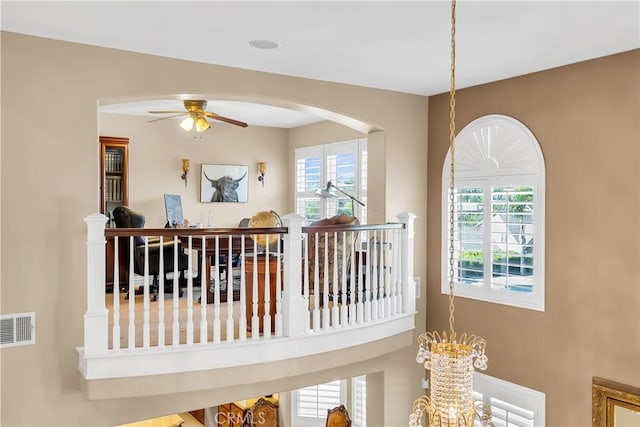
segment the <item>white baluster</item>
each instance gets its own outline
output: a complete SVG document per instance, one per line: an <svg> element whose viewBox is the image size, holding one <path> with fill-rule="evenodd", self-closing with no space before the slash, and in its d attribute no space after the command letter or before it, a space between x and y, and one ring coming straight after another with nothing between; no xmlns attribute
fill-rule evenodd
<svg viewBox="0 0 640 427"><path fill-rule="evenodd" d="M374 266L372 258L372 248L370 243L368 240L367 244L366 255L366 259L367 263L365 275L365 284L364 282L365 289L364 294L365 298L364 307L364 323L371 321L371 297L372 299L371 286L372 281L371 279L374 272ZM374 237L375 240L375 234Z"/></svg>
<svg viewBox="0 0 640 427"><path fill-rule="evenodd" d="M404 228L401 232L401 276L402 308L404 313L415 313L416 284L413 271L414 264L414 223L416 216L411 213L404 212L397 216L400 222L404 224Z"/></svg>
<svg viewBox="0 0 640 427"><path fill-rule="evenodd" d="M356 292L357 296L356 311L356 323L359 324L363 323L364 319L364 302L365 298L364 283L364 278L366 265L368 261L364 261L367 254L366 245L364 251L360 248L360 253L358 259L358 273L356 279Z"/></svg>
<svg viewBox="0 0 640 427"><path fill-rule="evenodd" d="M382 314L380 308L380 303L382 299L381 281L382 277L382 271L383 267L382 262L382 232L377 230L373 232L375 241L374 244L374 272L373 277L374 281L372 286L374 297L372 304L372 320L377 320L381 318Z"/></svg>
<svg viewBox="0 0 640 427"><path fill-rule="evenodd" d="M106 353L108 349L108 312L105 305L105 247L106 243L104 231L107 217L101 214L97 213L87 216L84 220L87 225L87 310L84 315L84 355L93 355Z"/></svg>
<svg viewBox="0 0 640 427"><path fill-rule="evenodd" d="M245 235L241 235L240 267L240 306L239 329L239 341L246 341L247 317L246 294L245 255Z"/></svg>
<svg viewBox="0 0 640 427"><path fill-rule="evenodd" d="M381 245L382 281L381 291L383 291L383 295L381 309L382 317L385 318L390 316L391 312L390 303L391 305L390 276L391 262L389 258L390 251L392 247L389 237L389 230L383 230L383 241Z"/></svg>
<svg viewBox="0 0 640 427"><path fill-rule="evenodd" d="M320 317L319 302L321 298L320 292L319 275L319 270L320 266L319 259L319 235L317 232L313 235L315 236L314 243L314 248L315 253L314 262L314 301L313 320L313 324L312 326L314 331L319 331L321 327L320 322Z"/></svg>
<svg viewBox="0 0 640 427"><path fill-rule="evenodd" d="M234 330L233 307L233 279L232 256L232 237L230 234L228 238L227 271L227 309L226 332L226 339L229 343L234 340Z"/></svg>
<svg viewBox="0 0 640 427"><path fill-rule="evenodd" d="M114 279L113 290L113 318L112 341L112 346L113 350L120 350L120 299L119 266L119 236L114 236L114 266L113 275Z"/></svg>
<svg viewBox="0 0 640 427"><path fill-rule="evenodd" d="M396 241L397 231L398 230L394 229L388 232L389 245L390 245L389 260L388 285L389 291L389 309L388 316L394 316L397 312L397 308L396 285L395 281L396 263L397 242Z"/></svg>
<svg viewBox="0 0 640 427"><path fill-rule="evenodd" d="M276 261L276 303L275 326L275 336L282 336L282 312L281 314L282 306L282 286L281 277L282 273L281 264L281 240L280 235L277 236Z"/></svg>
<svg viewBox="0 0 640 427"><path fill-rule="evenodd" d="M341 232L342 236L342 247L341 256L342 260L341 264L342 266L341 285L340 296L339 300L341 301L340 310L340 326L342 327L347 326L348 318L347 286L347 256L351 254L347 254L347 242L348 236L353 236L352 232L346 232Z"/></svg>
<svg viewBox="0 0 640 427"><path fill-rule="evenodd" d="M129 310L128 345L129 349L135 349L135 332L136 334L135 325L135 295L134 272L134 236L130 236L129 241L129 294L128 292L129 300L128 308Z"/></svg>
<svg viewBox="0 0 640 427"><path fill-rule="evenodd" d="M221 309L220 304L220 281L219 260L220 256L219 251L219 236L215 235L214 269L214 278L213 282L214 290L214 307L213 330L213 342L218 344L221 340L221 324L220 313ZM206 288L207 290L210 284L207 281Z"/></svg>
<svg viewBox="0 0 640 427"><path fill-rule="evenodd" d="M270 292L271 287L269 269L270 271L270 261L269 246L268 244L265 245L264 264L265 262L264 274L264 289L263 302L264 300L263 309L264 313L263 320L263 337L268 338L271 336L271 290ZM267 243L269 240L269 234L264 235Z"/></svg>
<svg viewBox="0 0 640 427"><path fill-rule="evenodd" d="M144 264L143 295L143 348L150 348L150 326L149 322L150 318L150 295L149 272L149 249L147 236L144 236L145 243L144 254Z"/></svg>
<svg viewBox="0 0 640 427"><path fill-rule="evenodd" d="M164 347L165 343L164 304L165 304L164 283L164 250L163 245L164 241L163 236L160 236L159 247L159 266L158 305L158 347Z"/></svg>
<svg viewBox="0 0 640 427"><path fill-rule="evenodd" d="M339 276L338 267L338 247L339 243L338 238L338 232L333 232L333 242L332 246L334 250L333 253L333 266L331 274L332 274L332 294L333 302L332 300L331 319L331 327L336 328L340 326L339 319L339 307L338 307L340 291L340 285L338 280Z"/></svg>
<svg viewBox="0 0 640 427"><path fill-rule="evenodd" d="M348 324L353 327L356 323L356 309L355 300L357 285L356 263L355 256L355 248L359 243L359 238L358 233L354 232L351 236L352 236L352 244L350 250L350 279L348 293L349 291L348 316Z"/></svg>
<svg viewBox="0 0 640 427"><path fill-rule="evenodd" d="M201 266L202 276L200 279L200 302L201 304L200 309L201 313L200 330L200 344L203 345L207 344L208 338L207 306L208 284L208 279L210 272L206 271L207 260L206 241L206 236L202 234Z"/></svg>
<svg viewBox="0 0 640 427"><path fill-rule="evenodd" d="M254 239L253 246L253 259L252 282L252 329L251 327L252 335L252 339L257 340L259 337L259 327L258 304L258 273L257 250L257 246L256 239Z"/></svg>
<svg viewBox="0 0 640 427"><path fill-rule="evenodd" d="M191 267L188 271L187 288L187 309L186 332L186 345L192 345L194 341L193 307L193 273ZM192 237L190 234L188 237L188 261L187 265L190 267L192 265Z"/></svg>
<svg viewBox="0 0 640 427"><path fill-rule="evenodd" d="M174 264L173 267L173 275L174 279L173 288L173 312L172 335L172 345L176 348L179 344L179 298L178 298L180 290L179 289L179 281L174 280L178 275L178 236L174 234L173 255ZM190 271L191 269L190 263L188 267ZM184 272L180 272L180 275L185 274Z"/></svg>
<svg viewBox="0 0 640 427"><path fill-rule="evenodd" d="M322 294L322 302L323 300L322 309L322 328L323 330L327 329L330 325L330 311L328 307L329 305L329 275L332 273L329 271L328 252L329 247L328 236L328 232L324 232L324 262L323 266L324 276L324 280Z"/></svg>
<svg viewBox="0 0 640 427"><path fill-rule="evenodd" d="M304 237L304 247L305 249L303 255L304 262L303 279L304 284L303 295L304 302L305 308L305 334L309 333L311 328L310 327L311 312L309 306L310 301L309 300L309 255L308 257L309 249L310 239L307 233ZM290 257L287 253L285 256Z"/></svg>

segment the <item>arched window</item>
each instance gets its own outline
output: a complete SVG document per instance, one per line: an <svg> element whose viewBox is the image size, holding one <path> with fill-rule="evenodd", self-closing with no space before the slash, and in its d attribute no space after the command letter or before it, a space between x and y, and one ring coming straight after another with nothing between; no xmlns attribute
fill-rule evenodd
<svg viewBox="0 0 640 427"><path fill-rule="evenodd" d="M455 294L459 296L544 311L545 165L540 147L535 137L528 128L516 119L502 115L489 115L474 120L457 135L455 145L455 167L454 268ZM442 184L442 293L449 293L449 220L450 151L444 162Z"/></svg>

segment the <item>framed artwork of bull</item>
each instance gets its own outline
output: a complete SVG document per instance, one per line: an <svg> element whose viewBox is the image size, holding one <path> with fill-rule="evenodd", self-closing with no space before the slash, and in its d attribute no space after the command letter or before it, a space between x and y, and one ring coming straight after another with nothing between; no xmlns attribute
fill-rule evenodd
<svg viewBox="0 0 640 427"><path fill-rule="evenodd" d="M218 202L248 202L248 166L244 165L224 165L202 164L201 173L201 195L200 200L203 203Z"/></svg>

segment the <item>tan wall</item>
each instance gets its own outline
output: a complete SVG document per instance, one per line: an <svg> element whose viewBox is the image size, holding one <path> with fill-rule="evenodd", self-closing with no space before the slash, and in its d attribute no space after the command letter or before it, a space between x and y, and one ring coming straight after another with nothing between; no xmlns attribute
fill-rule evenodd
<svg viewBox="0 0 640 427"><path fill-rule="evenodd" d="M163 227L166 221L164 209L163 193L181 195L184 217L195 223L207 224L209 211L211 213L213 227L236 227L241 218L248 217L261 210L273 210L283 215L291 211L287 202L289 173L287 137L288 131L284 129L261 127L240 128L226 124L213 125L212 129L198 135L198 139L193 139L193 133L187 133L178 126L179 120L166 120L150 123L147 117L101 114L99 126L101 135L129 137L129 189L129 203L131 207L144 213L147 227ZM248 182L248 203L200 203L201 163L214 164L247 165L249 169ZM257 164L260 160L267 162L267 173L264 188L257 179ZM181 177L181 158L191 159L187 187Z"/></svg>
<svg viewBox="0 0 640 427"><path fill-rule="evenodd" d="M144 399L87 401L81 390L83 380L78 372L75 346L82 346L83 316L86 306L85 226L81 219L96 211L99 202L98 137L100 132L96 105L100 99L133 98L190 93L281 101L309 105L344 114L386 130L385 182L403 185L382 191L381 206L391 216L404 209L416 213L416 257L426 259L424 237L426 233L426 101L424 97L214 66L55 41L3 32L1 40L2 126L1 202L2 266L1 313L35 311L37 315L37 345L1 349L2 426L105 426L186 408L217 404L225 392L213 388L200 392ZM383 407L383 419L371 420L370 426L406 425L406 415L414 398L418 395L422 370L414 363L415 347L410 346L391 355L344 368L329 354L318 357L309 372L326 365L326 371L306 374L307 382L382 371L385 385L382 400L369 403ZM270 391L282 391L301 385L302 381L285 378L268 383ZM167 185L181 185L178 163L171 162L166 173ZM235 399L263 392L266 386L261 384L228 394ZM268 372L276 378L287 377L291 364L281 363ZM417 334L425 323L424 300L420 300ZM264 189L273 192L279 180L274 170ZM416 263L416 275L426 277L425 264ZM171 154L176 159L184 154L181 149ZM191 375L178 380L197 382ZM128 386L134 388L142 386L134 380ZM183 148L186 141L176 141Z"/></svg>
<svg viewBox="0 0 640 427"><path fill-rule="evenodd" d="M459 91L457 95L457 128L461 129L476 117L495 113L513 116L529 127L540 143L546 164L546 309L544 313L460 298L456 299L456 327L458 331L479 334L488 340L489 374L546 393L547 426L585 426L591 424L591 377L598 376L640 387L640 244L638 222L640 215L640 50L626 53ZM429 329L443 330L447 327L446 296L440 294L440 191L442 167L448 140L448 98L447 94L430 98L429 106L429 161L428 288L429 298L427 322Z"/></svg>

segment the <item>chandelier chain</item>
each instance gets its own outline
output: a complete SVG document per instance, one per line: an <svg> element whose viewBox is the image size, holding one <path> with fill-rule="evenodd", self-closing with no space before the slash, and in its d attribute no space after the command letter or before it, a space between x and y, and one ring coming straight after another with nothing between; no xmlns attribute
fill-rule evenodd
<svg viewBox="0 0 640 427"><path fill-rule="evenodd" d="M470 427L475 426L474 419L478 418L482 426L493 426L490 408L481 402L474 402L473 391L473 374L475 369L486 370L488 358L485 354L486 340L478 336L464 333L457 337L454 327L454 313L455 259L456 245L454 239L461 227L456 227L456 201L460 200L455 191L455 145L456 125L455 121L456 111L455 83L456 37L456 0L451 0L451 34L450 101L449 122L450 126L449 141L450 168L448 202L449 225L448 242L449 326L449 332L425 332L418 337L419 348L416 360L430 371L430 389L429 396L424 395L415 400L409 419L409 427L422 427L425 413L429 426Z"/></svg>
<svg viewBox="0 0 640 427"><path fill-rule="evenodd" d="M456 13L456 0L452 0L451 11L451 46L450 103L450 132L449 136L450 156L450 174L449 203L449 246L448 250L449 254L449 325L451 340L455 340L454 317L454 248L455 192L455 171L454 166L455 134L455 106L456 102L455 95L455 67L456 47L455 43Z"/></svg>

